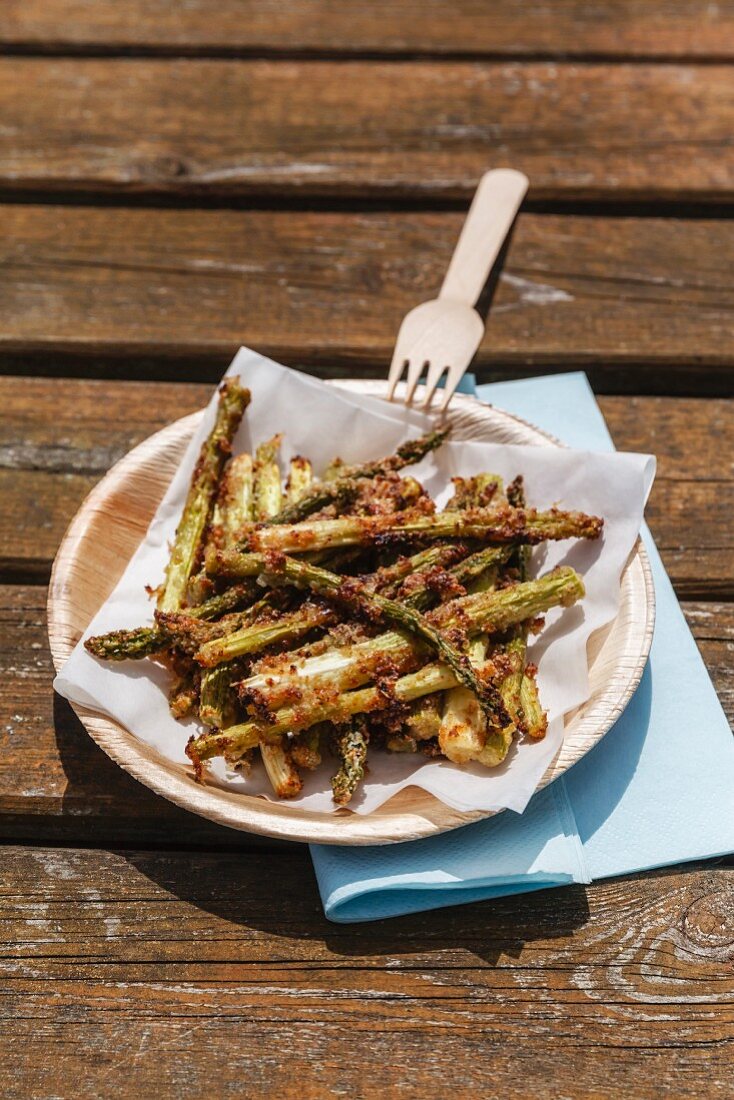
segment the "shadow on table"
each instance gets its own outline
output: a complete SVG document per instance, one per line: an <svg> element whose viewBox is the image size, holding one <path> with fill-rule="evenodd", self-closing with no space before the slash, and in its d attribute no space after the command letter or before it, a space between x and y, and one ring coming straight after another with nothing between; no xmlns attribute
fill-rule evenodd
<svg viewBox="0 0 734 1100"><path fill-rule="evenodd" d="M197 938L247 942L263 933L274 946L278 958L298 960L298 941L321 943L328 954L343 959L444 953L449 952L470 953L493 967L501 957L519 958L526 944L535 940L567 940L590 919L585 888L577 886L549 890L380 921L350 924L333 924L324 917L308 851L275 852L122 852L134 871L157 885L162 891L214 918L211 924L196 918Z"/></svg>

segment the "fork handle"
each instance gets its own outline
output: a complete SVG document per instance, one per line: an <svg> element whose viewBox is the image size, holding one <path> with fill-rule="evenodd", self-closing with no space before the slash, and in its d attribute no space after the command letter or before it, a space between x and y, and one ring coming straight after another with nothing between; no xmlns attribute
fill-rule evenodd
<svg viewBox="0 0 734 1100"><path fill-rule="evenodd" d="M482 176L460 235L438 297L475 306L513 223L528 187L528 179L523 173L510 169L495 169Z"/></svg>

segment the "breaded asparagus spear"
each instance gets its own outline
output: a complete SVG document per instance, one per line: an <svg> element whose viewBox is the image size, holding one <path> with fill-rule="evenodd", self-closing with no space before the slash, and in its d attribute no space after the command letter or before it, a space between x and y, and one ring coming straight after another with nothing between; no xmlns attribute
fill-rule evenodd
<svg viewBox="0 0 734 1100"><path fill-rule="evenodd" d="M524 641L516 637L506 644L493 650L491 655L493 663L501 668L502 673L498 688L512 721L504 726L487 726L479 751L472 753L470 758L486 767L497 767L505 760L515 733L520 726L520 702L519 693L523 672L525 645ZM484 638L484 647L486 651L488 641ZM520 548L522 554L525 548Z"/></svg>
<svg viewBox="0 0 734 1100"><path fill-rule="evenodd" d="M334 803L342 806L348 804L364 775L369 735L365 719L360 714L338 732L336 739L338 753L341 759L340 768L331 780Z"/></svg>
<svg viewBox="0 0 734 1100"><path fill-rule="evenodd" d="M443 712L438 732L438 743L445 756L453 762L464 764L475 758L484 746L488 724L486 717L481 711L473 694L467 691L464 685L460 685L446 692ZM469 649L470 660L480 666L484 660L487 646L485 635L472 640Z"/></svg>
<svg viewBox="0 0 734 1100"><path fill-rule="evenodd" d="M535 666L526 666L523 672L519 690L519 707L524 732L533 739L538 740L545 736L548 724L547 715L541 705L538 692ZM507 493L510 503L515 507L525 507L524 481L520 474L508 487ZM526 580L530 554L529 546L520 546L516 550L520 580ZM524 665L527 646L528 624L519 624L518 635L522 644L522 659Z"/></svg>
<svg viewBox="0 0 734 1100"><path fill-rule="evenodd" d="M299 730L324 721L345 724L358 714L384 709L389 706L410 702L423 696L456 686L457 682L453 673L446 665L432 664L398 680L390 693L382 687L371 687L344 693L333 699L321 702L307 713L305 707L285 708L277 712L274 722L267 725L252 720L223 730L207 733L197 738L191 738L186 747L186 753L194 764L198 778L202 776L202 762L221 754L232 763L251 748L264 742L278 744L286 732Z"/></svg>
<svg viewBox="0 0 734 1100"><path fill-rule="evenodd" d="M218 499L219 514L215 516L223 533L220 543L231 544L234 535L246 522L271 516L279 510L281 502L281 487L277 456L282 436L278 435L258 447L254 463L249 455L243 455L231 460L227 467ZM225 638L234 637L240 641L232 656L239 656L262 648L279 638L278 628L273 632L271 623L255 623L258 613L268 608L268 596L249 609L253 612L240 623L235 622L220 634L214 634L205 642L199 641L197 648L209 645L209 651L226 646ZM225 659L214 661L202 678L202 702L200 713L202 720L213 725L221 725L225 701L229 700L230 680L228 673L231 663ZM175 633L175 622L169 624L169 633ZM191 640L195 642L195 633L191 632ZM209 545L213 548L218 544L213 542ZM185 622L180 628L186 629Z"/></svg>
<svg viewBox="0 0 734 1100"><path fill-rule="evenodd" d="M282 500L281 478L277 458L283 435L277 434L270 440L262 444L257 448L254 466L254 513L256 520L263 521L270 519L280 511Z"/></svg>
<svg viewBox="0 0 734 1100"><path fill-rule="evenodd" d="M286 499L288 504L295 503L304 497L312 485L313 477L312 467L309 460L301 456L295 456L290 460L289 469L289 474L286 489Z"/></svg>
<svg viewBox="0 0 734 1100"><path fill-rule="evenodd" d="M545 512L508 508L471 510L463 512L445 512L429 516L409 512L377 517L344 517L291 524L260 527L249 534L246 543L248 550L264 552L270 550L286 553L297 553L355 545L369 545L414 539L429 540L452 538L474 538L495 543L521 543L536 544L543 541L576 538L597 539L601 533L603 522L600 518L577 512L565 512L555 509Z"/></svg>
<svg viewBox="0 0 734 1100"><path fill-rule="evenodd" d="M220 481L209 530L208 546L213 546L221 549L235 545L240 531L243 527L254 520L253 481L253 460L250 454L242 454L229 458ZM187 592L187 603L194 606L203 603L210 594L212 587L211 582L201 570L190 580Z"/></svg>
<svg viewBox="0 0 734 1100"><path fill-rule="evenodd" d="M314 629L331 625L336 619L334 612L327 608L309 604L302 607L297 611L282 615L273 620L246 626L227 635L213 639L203 644L195 653L196 661L206 668L212 668L224 662L263 650L269 646L282 641L294 641Z"/></svg>
<svg viewBox="0 0 734 1100"><path fill-rule="evenodd" d="M535 666L526 665L520 687L520 703L525 733L534 740L541 740L547 732L548 722L547 715L541 705L537 686Z"/></svg>
<svg viewBox="0 0 734 1100"><path fill-rule="evenodd" d="M171 640L171 634L159 626L114 631L85 640L85 648L93 655L101 659L115 661L129 659L141 659L161 651ZM198 620L211 621L255 599L259 590L255 579L247 579L195 607L186 609L187 615Z"/></svg>
<svg viewBox="0 0 734 1100"><path fill-rule="evenodd" d="M401 556L392 564L378 568L374 573L364 575L358 579L371 591L378 591L388 598L399 598L402 583L409 577L424 577L428 571L438 568L447 568L466 554L466 547L454 544L435 544L411 556ZM320 562L314 564L325 564Z"/></svg>
<svg viewBox="0 0 734 1100"><path fill-rule="evenodd" d="M234 716L234 700L232 692L232 679L234 672L232 664L227 663L205 671L202 675L201 682L199 708L199 715L202 721L209 725L220 728L232 723Z"/></svg>
<svg viewBox="0 0 734 1100"><path fill-rule="evenodd" d="M253 460L250 454L244 453L231 458L225 469L215 507L212 523L213 543L222 549L235 543L237 534L244 525L254 520L254 491Z"/></svg>
<svg viewBox="0 0 734 1100"><path fill-rule="evenodd" d="M450 428L431 431L420 437L408 441L398 447L394 455L371 462L351 466L345 465L340 467L338 480L371 478L399 471L408 466L416 464L430 452L439 448L448 436Z"/></svg>
<svg viewBox="0 0 734 1100"><path fill-rule="evenodd" d="M204 539L212 511L222 469L231 449L231 444L245 410L250 401L250 391L242 386L236 378L225 379L219 391L219 401L214 427L202 447L192 478L182 515L177 528L164 583L157 601L158 608L165 611L178 610L185 601L188 584L198 565L204 549Z"/></svg>
<svg viewBox="0 0 734 1100"><path fill-rule="evenodd" d="M466 689L463 684L445 693L444 707L438 732L438 744L448 759L458 763L466 763L477 757L484 747L488 728L510 728L510 737L514 731L512 721L489 724L486 717L478 706L477 701ZM485 661L488 645L488 635L484 633L472 639L469 649L469 657L475 665L481 665ZM494 586L494 569L485 572L474 584L474 591L490 591Z"/></svg>
<svg viewBox="0 0 734 1100"><path fill-rule="evenodd" d="M260 750L267 774L274 791L279 798L288 799L297 796L302 788L302 782L299 772L292 760L290 754L282 744L274 743L261 743Z"/></svg>
<svg viewBox="0 0 734 1100"><path fill-rule="evenodd" d="M282 438L279 434L257 448L253 472L253 513L257 520L266 521L278 513L282 505L282 493L280 472L277 459ZM275 793L279 798L288 799L296 796L302 788L302 782L298 771L289 753L282 744L261 744L260 749L266 772ZM283 619L288 617L282 617L277 623L259 624L244 628L212 643L208 643L209 647L226 645L229 638L237 636L239 640L238 653L248 652L242 636L248 633L251 647L256 641L259 649L277 639L277 635L283 630ZM220 668L229 668L228 663L208 670L204 675L204 680L208 676L217 677Z"/></svg>
<svg viewBox="0 0 734 1100"><path fill-rule="evenodd" d="M499 687L506 708L516 726L520 727L520 687L524 668L526 647L524 638L518 635L502 646L495 660L502 658L504 675Z"/></svg>

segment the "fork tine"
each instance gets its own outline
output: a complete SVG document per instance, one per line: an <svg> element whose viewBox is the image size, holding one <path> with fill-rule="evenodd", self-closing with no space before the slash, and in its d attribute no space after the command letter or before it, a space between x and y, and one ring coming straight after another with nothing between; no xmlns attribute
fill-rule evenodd
<svg viewBox="0 0 734 1100"><path fill-rule="evenodd" d="M413 400L414 394L424 368L430 369L429 361L419 356L415 356L409 360L408 364L407 383L405 402L406 405L411 405Z"/></svg>
<svg viewBox="0 0 734 1100"><path fill-rule="evenodd" d="M441 414L445 412L454 393L465 372L464 368L457 366L449 366L446 381L444 394L440 409Z"/></svg>
<svg viewBox="0 0 734 1100"><path fill-rule="evenodd" d="M395 349L391 363L388 376L388 388L387 399L392 402L396 387L401 378L405 366L407 365L408 361L400 347L400 340Z"/></svg>
<svg viewBox="0 0 734 1100"><path fill-rule="evenodd" d="M427 410L430 406L437 387L445 371L450 368L445 364L441 366L441 359L431 365L426 380L426 391L423 406Z"/></svg>

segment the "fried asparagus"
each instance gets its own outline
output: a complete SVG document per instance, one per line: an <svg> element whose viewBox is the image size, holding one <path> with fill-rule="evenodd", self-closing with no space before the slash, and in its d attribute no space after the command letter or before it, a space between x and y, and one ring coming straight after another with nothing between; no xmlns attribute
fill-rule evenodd
<svg viewBox="0 0 734 1100"><path fill-rule="evenodd" d="M278 463L278 457L282 436L277 435L257 448L254 466L254 514L256 519L262 521L270 519L279 513L282 501L281 481Z"/></svg>
<svg viewBox="0 0 734 1100"><path fill-rule="evenodd" d="M141 659L158 653L170 643L171 635L166 629L158 625L151 627L142 627L130 630L119 630L85 639L84 646L92 655L105 660L118 661L128 659ZM258 595L258 587L253 578L232 586L222 593L193 608L187 608L187 616L198 620L212 621L252 601Z"/></svg>
<svg viewBox="0 0 734 1100"><path fill-rule="evenodd" d="M219 728L231 724L234 719L234 702L232 690L232 681L234 669L232 664L223 664L211 669L206 669L201 678L199 709L199 715L202 721L209 725Z"/></svg>
<svg viewBox="0 0 734 1100"><path fill-rule="evenodd" d="M226 467L214 511L212 523L212 543L221 548L235 544L240 528L254 520L254 472L252 455L244 453L231 458Z"/></svg>
<svg viewBox="0 0 734 1100"><path fill-rule="evenodd" d="M534 665L526 665L522 675L519 691L519 711L524 731L532 740L541 740L545 735L548 723L547 716L540 703L536 678L536 669ZM525 507L524 479L520 475L507 487L507 494L510 504L515 507ZM513 554L517 557L518 573L520 581L526 580L530 553L528 546L518 546ZM518 649L522 649L523 664L527 647L528 627L527 622L517 627Z"/></svg>
<svg viewBox="0 0 734 1100"><path fill-rule="evenodd" d="M290 754L283 745L272 743L261 743L260 748L262 759L269 779L275 793L279 798L286 799L296 797L302 789L302 781Z"/></svg>
<svg viewBox="0 0 734 1100"><path fill-rule="evenodd" d="M358 715L338 732L336 737L338 754L341 760L339 769L331 781L334 802L340 806L346 805L351 799L364 774L369 736L366 723L362 715Z"/></svg>
<svg viewBox="0 0 734 1100"><path fill-rule="evenodd" d="M288 504L295 504L304 497L311 487L313 480L313 473L311 464L308 459L301 456L295 456L290 460L288 481L286 487L286 500Z"/></svg>
<svg viewBox="0 0 734 1100"><path fill-rule="evenodd" d="M306 605L297 611L282 615L278 618L260 623L256 623L205 643L195 653L196 661L205 668L212 668L224 662L258 652L280 642L292 642L315 629L333 624L336 615L328 608L312 605Z"/></svg>
<svg viewBox="0 0 734 1100"><path fill-rule="evenodd" d="M477 509L460 512L445 512L430 516L408 512L396 515L372 517L345 517L259 527L250 533L245 541L245 548L251 551L295 553L358 545L384 545L413 540L463 539L472 538L487 542L536 544L548 540L563 540L573 538L597 539L600 535L603 523L598 517L555 509L544 512L506 507L501 509Z"/></svg>
<svg viewBox="0 0 734 1100"><path fill-rule="evenodd" d="M233 767L249 769L258 750L276 797L292 798L302 790L299 768L314 770L322 761L322 745L331 744L340 762L331 787L336 806L347 806L364 776L370 729L378 748L495 766L503 761L518 730L537 740L545 733L546 719L539 701L534 666L526 664L528 633L551 606L569 606L584 595L583 582L571 568L560 568L535 580L526 579L529 548L550 539L599 538L604 524L598 517L553 508L545 512L526 507L522 478L508 484L491 472L454 480L454 495L440 514L419 480L399 473L441 444L447 433L437 431L407 443L388 457L351 467L336 459L318 481L307 458L291 457L284 485L279 464L280 435L259 444L255 453L230 457L232 443L250 393L234 378L221 386L214 427L201 449L158 597L155 626L114 632L85 641L88 652L108 660L154 656L179 678L169 700L175 716L196 715L209 729L190 739L186 751L200 780L206 761L221 755Z"/></svg>
<svg viewBox="0 0 734 1100"><path fill-rule="evenodd" d="M157 600L158 608L165 611L178 610L185 602L188 584L198 565L204 549L204 539L215 501L220 477L226 460L230 453L232 441L241 421L242 416L250 400L250 392L235 379L226 379L220 389L215 424L207 439L202 446L179 524L177 528L163 586Z"/></svg>
<svg viewBox="0 0 734 1100"><path fill-rule="evenodd" d="M298 707L284 708L276 713L273 722L267 723L251 720L225 729L205 734L188 742L186 751L201 776L201 763L221 754L230 762L234 762L249 749L260 743L278 744L287 732L305 729L318 722L329 721L335 724L345 724L357 714L370 713L413 701L423 696L457 686L457 680L451 669L442 664L429 664L416 672L400 678L388 690L382 685L343 693L309 708Z"/></svg>

